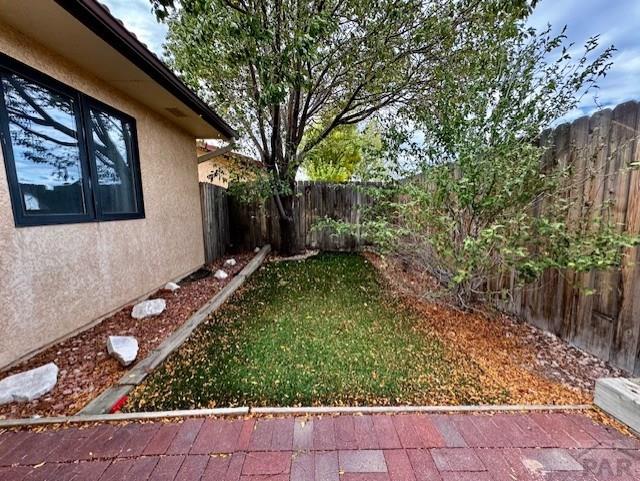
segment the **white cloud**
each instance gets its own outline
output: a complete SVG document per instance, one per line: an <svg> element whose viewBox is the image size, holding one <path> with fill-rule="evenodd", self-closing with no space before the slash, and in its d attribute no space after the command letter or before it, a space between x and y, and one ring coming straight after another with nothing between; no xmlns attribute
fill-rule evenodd
<svg viewBox="0 0 640 481"><path fill-rule="evenodd" d="M554 31L558 31L566 24L568 38L579 46L591 36L600 34L602 47L612 44L618 49L614 56L614 64L606 77L599 82L600 88L597 92L598 102L594 98L593 93L585 96L577 110L567 117L572 118L591 113L601 105L614 105L627 100L640 98L640 35L637 30L640 23L640 0L542 0L527 23L537 28L545 28L548 22L552 24ZM162 44L166 36L167 26L157 22L151 10L150 0L102 0L117 18L154 52L160 56L162 52Z"/></svg>
<svg viewBox="0 0 640 481"><path fill-rule="evenodd" d="M566 24L569 40L581 45L590 37L599 34L602 49L612 44L618 49L613 56L613 65L605 77L598 82L599 89L585 96L576 111L567 115L563 120L570 120L583 115L589 115L600 108L614 106L627 100L640 99L640 35L636 27L640 22L640 1L631 0L542 0L527 23L537 28L544 28L547 23L551 23L554 31L558 31Z"/></svg>
<svg viewBox="0 0 640 481"><path fill-rule="evenodd" d="M101 0L103 4L108 7L112 15L122 21L127 29L134 33L140 41L146 44L149 49L159 56L162 54L162 45L165 39L167 31L166 25L157 22L151 8L151 2L148 0Z"/></svg>
<svg viewBox="0 0 640 481"><path fill-rule="evenodd" d="M615 56L614 61L617 70L622 73L626 73L637 74L640 70L640 45L636 48L631 48L627 50L620 52Z"/></svg>

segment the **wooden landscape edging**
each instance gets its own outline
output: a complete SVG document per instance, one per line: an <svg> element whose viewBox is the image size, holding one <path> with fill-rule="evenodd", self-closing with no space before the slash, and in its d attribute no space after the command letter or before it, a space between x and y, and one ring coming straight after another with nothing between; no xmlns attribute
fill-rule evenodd
<svg viewBox="0 0 640 481"><path fill-rule="evenodd" d="M569 405L529 405L517 404L515 405L484 405L430 406L415 405L395 406L323 406L301 407L261 407L249 408L250 414L271 415L298 415L321 414L352 414L356 413L365 414L431 413L504 412L543 411L561 411L590 410L594 408L591 404Z"/></svg>
<svg viewBox="0 0 640 481"><path fill-rule="evenodd" d="M196 328L204 321L228 299L232 296L235 292L245 281L251 275L261 266L271 249L270 245L265 245L232 280L166 339L144 359L138 363L120 378L115 384L108 388L79 411L78 416L97 415L105 415L109 413L113 406L138 385L172 353L184 343Z"/></svg>
<svg viewBox="0 0 640 481"><path fill-rule="evenodd" d="M601 378L596 381L594 397L594 404L603 411L627 426L636 434L640 436L640 413L638 408L640 405L640 379L614 378Z"/></svg>
<svg viewBox="0 0 640 481"><path fill-rule="evenodd" d="M177 418L219 416L240 416L249 415L264 416L287 415L317 415L364 414L392 414L415 413L449 414L472 413L531 412L556 412L587 411L595 408L591 405L473 405L451 406L364 406L356 407L342 406L280 407L243 407L144 412L104 414L91 414L34 418L8 419L0 420L0 428L10 428L58 424L105 422L139 421L170 418Z"/></svg>

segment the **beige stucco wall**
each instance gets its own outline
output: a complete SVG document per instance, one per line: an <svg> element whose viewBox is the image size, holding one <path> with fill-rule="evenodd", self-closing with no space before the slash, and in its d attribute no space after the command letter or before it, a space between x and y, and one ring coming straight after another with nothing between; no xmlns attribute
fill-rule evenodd
<svg viewBox="0 0 640 481"><path fill-rule="evenodd" d="M0 51L133 116L137 122L143 192L146 218L138 220L15 228L4 165L0 152L0 299L0 367L82 327L174 279L199 267L204 261L197 165L194 145L195 139L135 101L120 94L106 84L86 74L72 63L58 56L4 25L0 24ZM153 319L148 323L153 329Z"/></svg>
<svg viewBox="0 0 640 481"><path fill-rule="evenodd" d="M229 180L233 174L234 182L240 179L247 181L257 179L257 172L261 171L254 165L243 163L234 157L230 157L226 154L217 156L210 160L202 162L198 164L198 172L199 182L206 182L226 188L228 188ZM215 171L220 174L210 179L208 176ZM198 148L198 155L202 155L202 151Z"/></svg>
<svg viewBox="0 0 640 481"><path fill-rule="evenodd" d="M215 161L213 160L202 162L198 165L198 172L199 182L211 183L224 188L228 188L228 180L230 173L229 165L227 160L223 158L217 158ZM210 178L209 177L210 174L219 169L220 175Z"/></svg>

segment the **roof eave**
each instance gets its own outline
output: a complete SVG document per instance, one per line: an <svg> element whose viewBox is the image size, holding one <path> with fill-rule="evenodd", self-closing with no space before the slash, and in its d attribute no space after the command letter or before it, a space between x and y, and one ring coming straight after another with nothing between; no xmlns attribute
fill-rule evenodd
<svg viewBox="0 0 640 481"><path fill-rule="evenodd" d="M238 133L192 91L157 57L101 5L96 0L54 0L65 10L107 43L153 79L166 90L176 97L228 139L238 138Z"/></svg>

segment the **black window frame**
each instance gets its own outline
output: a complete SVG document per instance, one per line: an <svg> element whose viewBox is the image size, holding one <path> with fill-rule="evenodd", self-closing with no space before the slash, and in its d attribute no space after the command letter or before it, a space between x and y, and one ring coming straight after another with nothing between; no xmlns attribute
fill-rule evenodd
<svg viewBox="0 0 640 481"><path fill-rule="evenodd" d="M139 145L137 135L137 126L135 118L105 103L67 85L27 65L4 54L0 53L0 137L15 226L21 227L141 219L145 219L145 214L140 167ZM6 107L4 86L1 80L5 74L15 74L47 89L69 97L73 99L76 125L85 212L81 214L76 213L64 214L49 214L27 213L21 193L10 134L8 112ZM96 162L93 151L93 135L91 127L90 108L102 111L107 114L117 117L131 125L131 167L136 211L125 213L104 213L99 202L99 191Z"/></svg>
<svg viewBox="0 0 640 481"><path fill-rule="evenodd" d="M94 209L97 221L127 220L132 219L144 218L144 203L143 203L137 132L137 127L135 119L113 107L92 97L85 95L82 99L82 108L84 120L83 129L85 133L87 154L92 182L92 194L94 205ZM136 205L136 212L126 213L105 213L99 203L97 167L94 151L94 142L91 127L90 108L102 111L108 115L118 117L131 125L131 134L132 162L131 169L133 177L134 197Z"/></svg>

